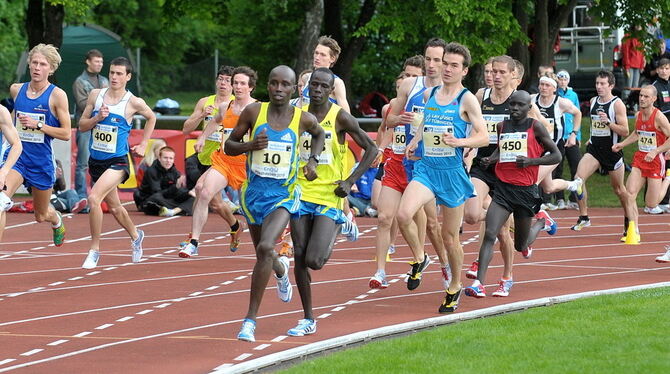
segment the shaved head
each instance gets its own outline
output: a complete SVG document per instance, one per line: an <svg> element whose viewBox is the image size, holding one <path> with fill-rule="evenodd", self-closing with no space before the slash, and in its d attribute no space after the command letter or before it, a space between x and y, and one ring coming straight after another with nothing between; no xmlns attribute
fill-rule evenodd
<svg viewBox="0 0 670 374"><path fill-rule="evenodd" d="M270 77L271 78L277 76L282 78L283 79L291 81L294 84L296 84L296 75L294 71L289 67L285 65L279 65L272 69L269 75Z"/></svg>
<svg viewBox="0 0 670 374"><path fill-rule="evenodd" d="M510 99L514 99L518 102L522 102L528 104L530 104L531 100L529 93L523 90L518 90L513 93L510 97Z"/></svg>

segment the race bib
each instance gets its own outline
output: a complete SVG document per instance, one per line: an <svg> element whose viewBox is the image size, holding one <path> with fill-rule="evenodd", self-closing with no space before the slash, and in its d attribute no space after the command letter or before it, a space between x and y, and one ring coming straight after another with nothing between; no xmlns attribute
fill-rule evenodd
<svg viewBox="0 0 670 374"><path fill-rule="evenodd" d="M423 106L419 106L413 105L412 107L412 111L414 115L412 122L410 125L410 134L411 136L415 136L418 128L420 126L424 119L424 108Z"/></svg>
<svg viewBox="0 0 670 374"><path fill-rule="evenodd" d="M330 164L333 158L332 155L332 132L328 131L325 131L324 138L324 147L319 157L318 165L326 164ZM300 157L303 162L308 162L309 158L311 154L311 144L312 138L311 133L305 132L300 136Z"/></svg>
<svg viewBox="0 0 670 374"><path fill-rule="evenodd" d="M424 145L424 156L433 157L450 157L455 156L455 149L445 144L442 138L445 133L453 134L454 130L453 126L432 126L424 125L423 139Z"/></svg>
<svg viewBox="0 0 670 374"><path fill-rule="evenodd" d="M276 179L287 179L290 173L291 165L291 157L293 153L293 144L284 142L274 141L269 141L266 149L253 151L252 156L253 161L251 167L252 171L257 175L261 177Z"/></svg>
<svg viewBox="0 0 670 374"><path fill-rule="evenodd" d="M649 152L655 150L657 147L656 132L646 131L638 131L638 147L641 152Z"/></svg>
<svg viewBox="0 0 670 374"><path fill-rule="evenodd" d="M527 141L528 133L524 132L516 132L514 133L506 133L500 134L499 145L499 162L516 162L517 156L527 156Z"/></svg>
<svg viewBox="0 0 670 374"><path fill-rule="evenodd" d="M207 140L220 143L225 142L224 135L224 130L223 126L219 125L215 125L217 126L215 131L206 138L206 140ZM212 124L210 125L214 125L216 124Z"/></svg>
<svg viewBox="0 0 670 374"><path fill-rule="evenodd" d="M498 144L498 124L503 121L509 119L509 115L503 114L483 114L483 117L486 123L487 131L489 135L489 144Z"/></svg>
<svg viewBox="0 0 670 374"><path fill-rule="evenodd" d="M404 154L406 147L406 135L404 126L396 126L393 131L393 137L391 146L394 154Z"/></svg>
<svg viewBox="0 0 670 374"><path fill-rule="evenodd" d="M116 153L118 131L118 127L109 125L100 124L96 124L92 131L92 149L98 151L108 153Z"/></svg>
<svg viewBox="0 0 670 374"><path fill-rule="evenodd" d="M36 113L28 113L16 110L16 117L15 126L17 130L20 140L24 142L35 143L44 143L44 134L41 130L28 128L23 126L19 120L19 115L26 115L35 120L45 122L46 118L46 114Z"/></svg>
<svg viewBox="0 0 670 374"><path fill-rule="evenodd" d="M609 126L608 126L606 122L601 121L600 116L596 115L591 115L591 136L596 137L609 137L611 134L611 130Z"/></svg>

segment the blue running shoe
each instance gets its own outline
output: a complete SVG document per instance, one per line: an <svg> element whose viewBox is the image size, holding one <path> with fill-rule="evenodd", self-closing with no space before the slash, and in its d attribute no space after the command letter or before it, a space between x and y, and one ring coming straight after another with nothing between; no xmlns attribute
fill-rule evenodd
<svg viewBox="0 0 670 374"><path fill-rule="evenodd" d="M255 342L255 332L256 322L253 320L245 318L239 333L238 334L237 339L239 340L251 342Z"/></svg>
<svg viewBox="0 0 670 374"><path fill-rule="evenodd" d="M557 225L555 222L548 214L545 210L541 210L536 214L535 218L540 219L544 219L545 221L545 225L543 230L546 231L550 235L554 235L557 231Z"/></svg>
<svg viewBox="0 0 670 374"><path fill-rule="evenodd" d="M357 240L359 235L359 230L354 218L349 219L348 217L345 217L345 222L342 224L341 233L343 236L344 234L348 241L352 241L352 242Z"/></svg>
<svg viewBox="0 0 670 374"><path fill-rule="evenodd" d="M472 286L464 288L464 293L468 296L479 298L483 298L486 296L484 287L479 281L475 281Z"/></svg>
<svg viewBox="0 0 670 374"><path fill-rule="evenodd" d="M315 320L311 319L302 319L298 321L297 326L287 331L287 335L292 336L298 336L296 337L303 336L313 334L316 332L317 325Z"/></svg>

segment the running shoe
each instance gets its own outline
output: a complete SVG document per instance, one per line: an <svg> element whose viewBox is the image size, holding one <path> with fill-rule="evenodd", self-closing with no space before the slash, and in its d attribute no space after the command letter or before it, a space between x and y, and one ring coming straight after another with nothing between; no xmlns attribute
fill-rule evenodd
<svg viewBox="0 0 670 374"><path fill-rule="evenodd" d="M275 276L277 283L277 294L280 300L284 302L290 302L292 295L292 286L289 279L289 259L285 256L280 256L278 260L284 267L284 273L282 277Z"/></svg>
<svg viewBox="0 0 670 374"><path fill-rule="evenodd" d="M421 262L410 262L411 268L407 282L407 286L408 290L413 290L419 287L421 282L422 276L423 271L427 268L431 261L429 256L426 254L424 254L424 260Z"/></svg>
<svg viewBox="0 0 670 374"><path fill-rule="evenodd" d="M464 293L468 296L479 298L482 298L486 297L485 290L484 286L478 281L475 281L472 286L464 288Z"/></svg>
<svg viewBox="0 0 670 374"><path fill-rule="evenodd" d="M575 231L581 231L584 227L588 227L592 225L591 224L590 219L584 219L578 218L577 224L573 225L571 229Z"/></svg>
<svg viewBox="0 0 670 374"><path fill-rule="evenodd" d="M479 262L476 259L471 265L469 269L466 272L466 277L470 279L475 279L477 278Z"/></svg>
<svg viewBox="0 0 670 374"><path fill-rule="evenodd" d="M512 278L511 280L511 278L507 280L500 280L499 285L497 290L492 293L493 298L494 297L507 297L514 283Z"/></svg>
<svg viewBox="0 0 670 374"><path fill-rule="evenodd" d="M138 237L135 241L131 241L132 251L132 262L136 263L140 262L141 259L143 254L142 243L144 238L144 234L143 230L137 229Z"/></svg>
<svg viewBox="0 0 670 374"><path fill-rule="evenodd" d="M193 256L197 256L199 254L198 251L198 246L196 246L189 242L179 251L179 257L184 258L189 258Z"/></svg>
<svg viewBox="0 0 670 374"><path fill-rule="evenodd" d="M666 252L664 255L659 256L655 258L655 261L659 263L670 263L670 244L669 246L665 246Z"/></svg>
<svg viewBox="0 0 670 374"><path fill-rule="evenodd" d="M532 255L533 250L531 246L527 246L524 250L521 251L522 256L526 259L530 259Z"/></svg>
<svg viewBox="0 0 670 374"><path fill-rule="evenodd" d="M239 247L240 243L240 234L241 234L243 230L242 224L239 220L237 221L238 225L238 229L235 231L229 231L230 237L230 251L232 252L236 252Z"/></svg>
<svg viewBox="0 0 670 374"><path fill-rule="evenodd" d="M253 320L245 318L243 322L240 330L237 337L238 340L246 341L251 342L255 342L255 335L254 337L255 332L256 322Z"/></svg>
<svg viewBox="0 0 670 374"><path fill-rule="evenodd" d="M287 335L296 337L308 335L316 333L317 324L315 320L311 319L302 319L298 321L297 326L288 330Z"/></svg>
<svg viewBox="0 0 670 374"><path fill-rule="evenodd" d="M345 216L345 222L342 224L341 233L343 235L347 238L347 240L352 242L357 240L359 235L359 230L354 217L349 218Z"/></svg>
<svg viewBox="0 0 670 374"><path fill-rule="evenodd" d="M186 240L179 243L178 248L180 251L189 243L192 238L192 233L189 233L188 238Z"/></svg>
<svg viewBox="0 0 670 374"><path fill-rule="evenodd" d="M559 210L563 210L567 209L567 206L564 200L563 199L559 199L557 202L557 209Z"/></svg>
<svg viewBox="0 0 670 374"><path fill-rule="evenodd" d="M56 212L56 213L59 217L60 222L60 226L56 228L52 228L53 234L53 242L56 247L59 247L63 245L66 231L62 217L61 213L57 211Z"/></svg>
<svg viewBox="0 0 670 374"><path fill-rule="evenodd" d="M670 213L670 204L662 204L658 206L665 212L663 213Z"/></svg>
<svg viewBox="0 0 670 374"><path fill-rule="evenodd" d="M2 191L0 191L0 212L3 211L7 211L12 208L14 204L13 203L11 199Z"/></svg>
<svg viewBox="0 0 670 374"><path fill-rule="evenodd" d="M583 181L581 178L577 177L578 178L575 178L573 182L577 185L575 189L570 191L575 195L575 196L577 200L581 200L584 198L583 187Z"/></svg>
<svg viewBox="0 0 670 374"><path fill-rule="evenodd" d="M99 259L100 255L98 250L89 250L89 252L82 266L82 268L87 269L92 269L96 267Z"/></svg>
<svg viewBox="0 0 670 374"><path fill-rule="evenodd" d="M535 216L538 220L540 219L544 219L545 223L544 229L543 230L547 232L550 236L555 234L557 230L557 226L554 220L550 217L546 211L542 210L540 210Z"/></svg>
<svg viewBox="0 0 670 374"><path fill-rule="evenodd" d="M559 209L557 208L559 207L555 204L551 203L546 203L545 206L546 204L546 209L551 211Z"/></svg>
<svg viewBox="0 0 670 374"><path fill-rule="evenodd" d="M446 293L445 298L443 302L440 306L438 310L439 313L451 313L455 311L458 307L459 302L462 289L460 289L451 295L447 289Z"/></svg>
<svg viewBox="0 0 670 374"><path fill-rule="evenodd" d="M396 249L394 245L390 245L388 249L388 254L391 255L396 253Z"/></svg>
<svg viewBox="0 0 670 374"><path fill-rule="evenodd" d="M452 273L449 264L446 265L441 267L441 273L443 285L443 286L446 291L449 287L450 281L452 277Z"/></svg>
<svg viewBox="0 0 670 374"><path fill-rule="evenodd" d="M71 213L76 214L82 211L86 208L88 203L87 198L82 198L84 199L81 199L74 204L70 210Z"/></svg>
<svg viewBox="0 0 670 374"><path fill-rule="evenodd" d="M655 215L664 213L664 210L658 206L651 208L645 206L643 210L644 210L644 212L648 214Z"/></svg>
<svg viewBox="0 0 670 374"><path fill-rule="evenodd" d="M377 270L377 272L370 278L369 283L369 287L372 289L383 289L387 288L389 284L386 280L385 274L382 270Z"/></svg>
<svg viewBox="0 0 670 374"><path fill-rule="evenodd" d="M567 209L578 210L579 210L579 206L578 203L574 202L571 202L567 203Z"/></svg>

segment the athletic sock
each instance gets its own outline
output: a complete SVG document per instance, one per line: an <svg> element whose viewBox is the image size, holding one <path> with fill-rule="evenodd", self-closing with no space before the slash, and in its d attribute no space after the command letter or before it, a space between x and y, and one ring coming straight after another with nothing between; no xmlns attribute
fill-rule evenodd
<svg viewBox="0 0 670 374"><path fill-rule="evenodd" d="M230 232L237 232L240 226L239 222L240 221L236 220L235 224L231 225L230 228Z"/></svg>
<svg viewBox="0 0 670 374"><path fill-rule="evenodd" d="M510 280L513 278L511 277L501 277L501 280L506 281Z"/></svg>
<svg viewBox="0 0 670 374"><path fill-rule="evenodd" d="M196 247L198 246L198 240L196 239L190 239L190 243Z"/></svg>
<svg viewBox="0 0 670 374"><path fill-rule="evenodd" d="M629 223L629 218L625 216L624 217L624 235L626 234L628 229Z"/></svg>
<svg viewBox="0 0 670 374"><path fill-rule="evenodd" d="M62 224L62 219L61 215L57 213L56 216L57 214L58 219L58 223L54 225L52 223L52 228L55 229L59 228Z"/></svg>
<svg viewBox="0 0 670 374"><path fill-rule="evenodd" d="M589 216L587 215L580 215L579 217L579 221L580 220L584 221L589 220Z"/></svg>

